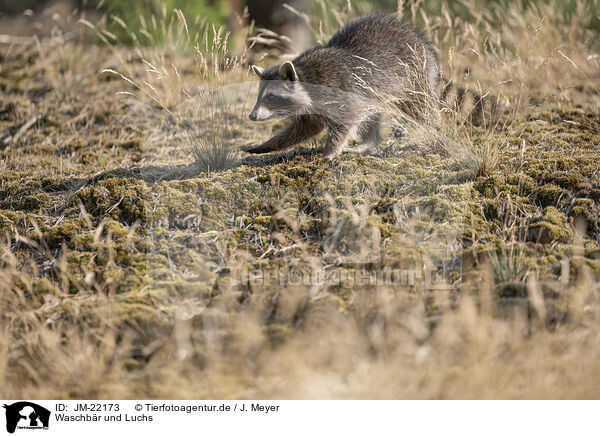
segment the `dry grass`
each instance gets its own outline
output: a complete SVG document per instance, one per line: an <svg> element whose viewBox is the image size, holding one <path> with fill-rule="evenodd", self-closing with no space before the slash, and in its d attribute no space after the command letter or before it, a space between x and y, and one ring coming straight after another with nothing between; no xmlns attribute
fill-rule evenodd
<svg viewBox="0 0 600 436"><path fill-rule="evenodd" d="M486 114L483 132L471 124L467 111L445 104L441 111L446 114L441 127L432 131L426 127L437 123L429 121L419 125L418 138L428 138L436 150L447 153L478 175L490 175L502 161L502 151L508 147L508 139L514 132L510 128L531 114L534 108L553 101L569 102L568 89L575 85L568 84L583 82L598 93L593 80L600 65L598 57L589 51L598 35L589 28L590 18L600 10L598 1L579 2L568 18L568 26L560 11L560 2L515 4L507 9L496 3L483 8L472 0L458 2L468 11L468 17L450 17L448 4L441 2L441 15L426 14L422 1L411 2L407 5L399 2L399 7L406 18L422 29L438 50L444 75L456 84L489 98L505 108L504 116L496 118ZM399 115L400 122L404 121L405 115ZM427 102L431 106L436 106L438 102Z"/></svg>
<svg viewBox="0 0 600 436"><path fill-rule="evenodd" d="M247 128L248 121L236 114L248 112L250 89L248 74L247 48L237 55L231 54L228 50L231 45L230 31L223 27L217 27L196 17L193 28L203 30L192 34L184 15L179 9L171 13L164 10L162 17L151 16L147 21L142 16L142 29L137 33L129 29L126 23L117 17L111 17L130 37L137 59L130 61L124 58L119 47L115 46L115 36L86 20L82 20L121 60L120 71L110 68L103 69L103 73L117 75L133 90L118 92L135 98L137 115L143 124L148 118L154 121L153 131L163 131L166 140L179 144L198 169L206 172L226 170L236 165L239 157L239 148L248 140L241 135ZM142 66L144 72L141 78L139 73Z"/></svg>
<svg viewBox="0 0 600 436"><path fill-rule="evenodd" d="M53 307L66 304L62 295L44 295L45 301L35 312L29 308L37 303L25 297L36 293L26 285L36 278L4 246L2 260L2 303L9 322L2 336L3 397L118 398L156 397L199 398L598 398L599 357L598 330L598 284L587 274L560 290L569 309L569 321L551 330L546 327L547 309L541 293L530 290L540 284L530 283L529 299L515 303L505 316L498 315L492 289L493 278L485 275L480 283L465 283L457 303L446 292L435 292L427 296L443 310L436 320L427 316L422 295L411 295L408 288L377 287L354 290L355 308L350 314L339 313L333 296L300 286L276 289L269 292L276 299L278 323L301 315L302 328L281 342L283 331L270 330L272 345L265 345L266 294L256 289L240 308L235 288L222 288L217 302L191 319L177 319L165 330L156 325L146 344L136 344L136 332L122 324L112 325L119 295L99 295L92 287L64 296L72 307L93 306L95 317L76 328Z"/></svg>

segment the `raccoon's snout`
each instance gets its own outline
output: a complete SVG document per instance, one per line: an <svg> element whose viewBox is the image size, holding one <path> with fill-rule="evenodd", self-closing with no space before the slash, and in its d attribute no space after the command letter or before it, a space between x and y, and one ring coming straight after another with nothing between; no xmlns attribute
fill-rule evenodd
<svg viewBox="0 0 600 436"><path fill-rule="evenodd" d="M274 115L271 111L261 106L262 107L255 107L252 111L249 116L250 120L255 121L264 121L269 119L273 117Z"/></svg>

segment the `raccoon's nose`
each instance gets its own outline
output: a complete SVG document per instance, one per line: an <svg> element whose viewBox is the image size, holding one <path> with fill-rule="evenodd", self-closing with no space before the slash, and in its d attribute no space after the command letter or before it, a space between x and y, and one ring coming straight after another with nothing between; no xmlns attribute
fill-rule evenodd
<svg viewBox="0 0 600 436"><path fill-rule="evenodd" d="M251 112L249 116L250 120L255 121L257 120L257 115L254 111L252 112Z"/></svg>

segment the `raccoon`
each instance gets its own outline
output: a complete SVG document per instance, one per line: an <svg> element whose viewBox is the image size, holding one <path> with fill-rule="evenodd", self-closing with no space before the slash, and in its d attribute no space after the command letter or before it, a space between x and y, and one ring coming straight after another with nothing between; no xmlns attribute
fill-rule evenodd
<svg viewBox="0 0 600 436"><path fill-rule="evenodd" d="M323 153L326 158L332 159L346 149L348 139L358 132L363 140L353 151L363 151L378 144L381 139L382 114L386 105L392 102L411 117L436 124L439 120L437 101L441 98L456 96L456 100L469 100L472 104L472 113L484 112L484 98L454 88L452 84L443 80L439 72L437 56L427 39L411 25L394 16L376 14L358 18L341 28L325 45L311 48L292 60L267 68L251 67L260 80L257 102L249 116L252 121L262 121L277 117L287 117L289 122L286 127L262 144L242 147L243 152L264 153L287 149L316 135L327 127L328 131Z"/></svg>

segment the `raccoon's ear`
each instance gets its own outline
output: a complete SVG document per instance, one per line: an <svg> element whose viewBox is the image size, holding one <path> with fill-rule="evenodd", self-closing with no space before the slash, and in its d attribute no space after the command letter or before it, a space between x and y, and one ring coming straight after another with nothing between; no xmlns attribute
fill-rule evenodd
<svg viewBox="0 0 600 436"><path fill-rule="evenodd" d="M298 76L294 66L291 61L287 61L283 63L282 63L279 69L279 74L287 80L293 81L297 81L298 80Z"/></svg>
<svg viewBox="0 0 600 436"><path fill-rule="evenodd" d="M259 67L255 65L252 65L252 69L255 74L260 78L262 78L264 72L264 68Z"/></svg>

